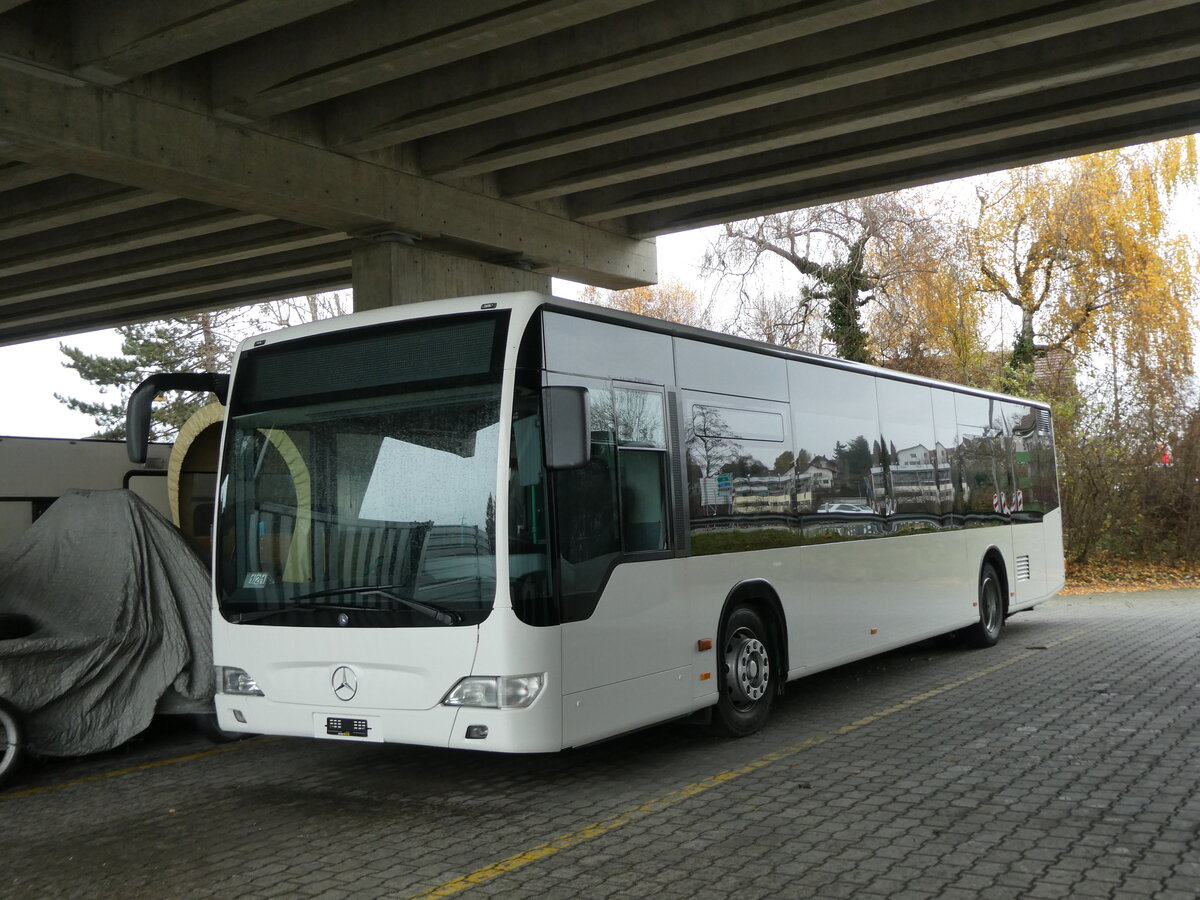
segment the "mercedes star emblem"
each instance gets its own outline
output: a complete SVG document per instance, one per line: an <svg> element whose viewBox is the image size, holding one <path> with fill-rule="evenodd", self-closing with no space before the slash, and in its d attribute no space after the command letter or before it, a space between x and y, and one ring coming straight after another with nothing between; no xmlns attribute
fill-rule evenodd
<svg viewBox="0 0 1200 900"><path fill-rule="evenodd" d="M349 701L355 697L357 690L357 677L354 671L347 666L340 666L333 672L332 683L334 693L341 701Z"/></svg>

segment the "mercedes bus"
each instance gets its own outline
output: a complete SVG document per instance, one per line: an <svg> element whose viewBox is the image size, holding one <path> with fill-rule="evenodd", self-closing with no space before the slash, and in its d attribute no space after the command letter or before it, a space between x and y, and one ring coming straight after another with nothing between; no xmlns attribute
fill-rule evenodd
<svg viewBox="0 0 1200 900"><path fill-rule="evenodd" d="M130 400L129 434L135 459L154 395L171 387L212 389L226 405L213 539L213 639L220 727L229 731L518 752L556 751L694 713L734 736L759 730L787 681L933 636L955 632L975 647L995 644L1007 617L1052 597L1065 582L1052 421L1046 405L531 293L514 293L428 302L364 312L260 336L241 344L230 375L153 376Z"/></svg>

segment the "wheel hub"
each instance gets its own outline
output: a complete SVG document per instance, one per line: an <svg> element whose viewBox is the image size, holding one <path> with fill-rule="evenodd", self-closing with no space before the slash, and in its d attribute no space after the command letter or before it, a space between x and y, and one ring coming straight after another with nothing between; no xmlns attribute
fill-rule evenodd
<svg viewBox="0 0 1200 900"><path fill-rule="evenodd" d="M727 653L728 679L733 701L739 705L751 704L761 699L769 688L770 666L767 650L764 644L751 634L739 631L730 640Z"/></svg>

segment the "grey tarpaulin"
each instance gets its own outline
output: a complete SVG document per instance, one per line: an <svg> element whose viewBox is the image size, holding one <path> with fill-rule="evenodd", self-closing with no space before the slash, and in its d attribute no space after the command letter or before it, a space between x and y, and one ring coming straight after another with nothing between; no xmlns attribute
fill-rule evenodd
<svg viewBox="0 0 1200 900"><path fill-rule="evenodd" d="M37 629L27 637L0 640L0 695L24 714L30 750L52 756L75 755L111 749L139 733L149 724L159 700L170 687L191 701L211 701L213 690L209 579L206 568L171 524L132 492L120 491L71 491L55 502L24 536L0 551L0 612L23 614L35 620Z"/></svg>

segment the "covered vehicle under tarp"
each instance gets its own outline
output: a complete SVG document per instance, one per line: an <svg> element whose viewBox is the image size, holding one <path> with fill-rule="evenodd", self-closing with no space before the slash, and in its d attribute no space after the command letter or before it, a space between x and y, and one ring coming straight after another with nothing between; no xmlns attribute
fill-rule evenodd
<svg viewBox="0 0 1200 900"><path fill-rule="evenodd" d="M25 718L26 744L33 752L51 756L77 755L111 749L143 731L164 699L176 709L211 710L214 682L211 649L210 590L208 570L173 526L130 490L109 491L70 491L62 497L15 543L0 549L0 614L31 619L30 634L0 640L0 697L16 707Z"/></svg>

